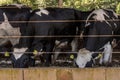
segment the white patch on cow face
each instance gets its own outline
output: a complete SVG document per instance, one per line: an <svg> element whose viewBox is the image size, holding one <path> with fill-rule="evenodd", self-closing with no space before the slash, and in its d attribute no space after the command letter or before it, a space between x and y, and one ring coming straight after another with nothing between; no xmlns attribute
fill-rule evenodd
<svg viewBox="0 0 120 80"><path fill-rule="evenodd" d="M68 41L62 42L61 42L57 40L56 39L55 44L57 47L57 48L61 48L67 46L68 45Z"/></svg>
<svg viewBox="0 0 120 80"><path fill-rule="evenodd" d="M79 68L84 68L86 66L87 62L89 62L92 58L92 52L88 51L87 49L83 48L84 49L80 49L76 59L76 64L77 64Z"/></svg>
<svg viewBox="0 0 120 80"><path fill-rule="evenodd" d="M9 36L17 36L16 38L9 38L9 39L13 46L14 45L15 45L19 43L20 37L17 37L20 36L21 36L20 28L13 28L9 30L8 29Z"/></svg>
<svg viewBox="0 0 120 80"><path fill-rule="evenodd" d="M105 11L101 9L98 10L96 10L91 13L96 14L95 16L93 16L94 19L98 21L101 21L101 22L105 20L105 16L109 18L109 16L106 14ZM106 15L104 16L104 15Z"/></svg>
<svg viewBox="0 0 120 80"><path fill-rule="evenodd" d="M105 20L105 16L109 18L110 18L105 12L103 9L98 9L100 10L95 10L88 16L86 21L86 25L88 25L88 21L90 17L94 14L97 14L93 16L93 20L94 19L101 22L105 21L109 26L111 26L108 21Z"/></svg>
<svg viewBox="0 0 120 80"><path fill-rule="evenodd" d="M114 22L115 29L116 28L118 27L116 23ZM115 21L115 20L116 19L112 18L113 21Z"/></svg>
<svg viewBox="0 0 120 80"><path fill-rule="evenodd" d="M3 13L4 19L4 23L3 21L1 25L0 23L0 30L4 30L6 34L9 34L7 35L3 35L6 36L20 36L21 35L19 26L18 28L13 28L11 24L9 22L7 17L5 13ZM4 40L9 39L9 40L12 44L13 45L17 45L15 44L19 43L19 41L20 37L14 38L8 37L10 38L4 38ZM1 43L2 43L4 42L1 42L0 45L3 45ZM1 36L3 36L2 34Z"/></svg>
<svg viewBox="0 0 120 80"><path fill-rule="evenodd" d="M28 48L15 48L14 47L13 54L16 60L20 58Z"/></svg>
<svg viewBox="0 0 120 80"><path fill-rule="evenodd" d="M114 48L117 46L117 42L116 39L113 39L111 43L113 49Z"/></svg>
<svg viewBox="0 0 120 80"><path fill-rule="evenodd" d="M117 28L117 24L115 22L114 24L115 28Z"/></svg>
<svg viewBox="0 0 120 80"><path fill-rule="evenodd" d="M88 26L92 24L89 22L88 21L85 25L86 28Z"/></svg>
<svg viewBox="0 0 120 80"><path fill-rule="evenodd" d="M67 46L68 42L67 41L60 43L58 46L58 48L61 48Z"/></svg>
<svg viewBox="0 0 120 80"><path fill-rule="evenodd" d="M48 11L44 9L40 9L40 11L36 12L37 15L42 16L42 13L46 15L49 15L49 11Z"/></svg>
<svg viewBox="0 0 120 80"><path fill-rule="evenodd" d="M0 25L0 29L5 29L3 30L9 29L13 28L12 27L9 22L7 17L5 13L3 13L4 19L4 23L3 21Z"/></svg>
<svg viewBox="0 0 120 80"><path fill-rule="evenodd" d="M77 51L78 45L78 38L74 38L72 42L71 41L72 52L73 52Z"/></svg>
<svg viewBox="0 0 120 80"><path fill-rule="evenodd" d="M111 44L110 43L109 41L108 43L104 45L104 49L103 54L104 55L103 59L103 63L106 64L111 62L112 54L112 50L113 52Z"/></svg>
<svg viewBox="0 0 120 80"><path fill-rule="evenodd" d="M56 40L55 42L55 46L56 45L60 44L60 41Z"/></svg>
<svg viewBox="0 0 120 80"><path fill-rule="evenodd" d="M0 40L0 45L6 44L9 40L9 38L5 36L9 36L8 35L5 30L1 29L0 30L0 37L1 35ZM2 38L2 36L3 36L3 37Z"/></svg>
<svg viewBox="0 0 120 80"><path fill-rule="evenodd" d="M112 47L109 41L108 43L104 45L101 49L104 48L104 50L101 58L100 59L99 63L101 64L105 63L104 64L110 63L112 59L112 50L113 52Z"/></svg>

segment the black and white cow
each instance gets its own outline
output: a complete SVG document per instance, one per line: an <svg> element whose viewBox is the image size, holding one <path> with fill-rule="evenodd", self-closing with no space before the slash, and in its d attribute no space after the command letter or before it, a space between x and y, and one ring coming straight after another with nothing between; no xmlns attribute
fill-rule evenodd
<svg viewBox="0 0 120 80"><path fill-rule="evenodd" d="M23 36L24 36L26 31L27 26L27 22L25 21L28 21L31 9L31 8L28 7L24 5L20 4L13 4L11 5L0 6L0 37L1 35L0 42L0 46L4 45L9 42L12 44L14 53L13 54L12 59L14 67L25 67L23 66L27 64L26 63L25 61L29 58L24 54L23 56L23 53L20 52L23 52L27 49L24 46L27 44L25 43L24 42L24 38L20 37ZM21 48L21 44L23 48L19 50L18 49L20 46ZM25 59L18 59L22 57L21 56ZM24 21L25 22L20 22L20 21ZM24 65L21 64L25 63L24 64ZM12 37L13 36L15 37ZM21 53L18 53L19 52Z"/></svg>
<svg viewBox="0 0 120 80"><path fill-rule="evenodd" d="M48 66L50 65L51 61L51 54L55 45L56 39L58 42L58 44L61 43L59 46L60 48L60 46L64 46L68 44L73 40L73 36L77 35L76 34L76 29L79 25L80 27L79 23L74 21L75 20L79 20L80 17L78 16L81 16L80 12L76 10L68 8L47 8L43 9L40 9L33 11L32 15L29 21L30 23L27 25L29 26L27 30L27 34L25 35L30 36L37 36L33 38L27 38L27 41L26 42L31 45L29 49L31 50L29 51L33 51L35 50L39 52L39 53L46 52L44 55L45 61L45 65ZM35 21L37 22L34 22ZM40 37L37 37L38 36ZM64 37L65 36L67 37Z"/></svg>
<svg viewBox="0 0 120 80"><path fill-rule="evenodd" d="M112 34L113 36L116 29L117 30L119 26L118 27L118 22L116 21L118 18L118 17L115 13L115 12L109 9L97 9L99 10L95 10L90 13L85 20L86 20L85 25L84 23L84 28L83 35L85 36L84 39L84 48L80 49L76 59L76 65L77 63L78 67L83 68L87 66L92 66L92 64L89 64L91 61L93 57L91 56L96 52L101 52L102 50L103 54L103 55L100 60L100 64L107 64L111 62L112 52L112 48L111 43L113 39L113 38ZM87 65L88 64L90 65Z"/></svg>
<svg viewBox="0 0 120 80"><path fill-rule="evenodd" d="M45 66L49 66L51 63L51 53L52 53L54 48L56 44L60 44L56 47L62 47L67 45L71 43L72 45L72 51L75 51L76 49L77 42L73 40L74 36L79 33L76 32L78 27L79 31L77 32L81 33L81 31L82 27L80 26L81 22L77 22L77 20L82 20L83 16L88 15L88 13L86 12L79 11L74 9L66 8L47 8L43 9L38 9L33 11L30 16L29 23L28 23L25 36L32 36L25 39L25 43L28 44L26 48L27 50L27 52L32 52L38 55L43 54L44 56L45 61L44 59ZM16 52L21 49L23 51L21 46L21 48L17 48L13 51L17 50ZM44 54L42 53L46 53Z"/></svg>

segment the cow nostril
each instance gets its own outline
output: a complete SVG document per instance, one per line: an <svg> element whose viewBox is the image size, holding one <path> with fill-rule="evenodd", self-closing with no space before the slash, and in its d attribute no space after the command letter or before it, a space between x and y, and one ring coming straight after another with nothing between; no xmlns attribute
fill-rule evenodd
<svg viewBox="0 0 120 80"><path fill-rule="evenodd" d="M84 66L84 63L81 65Z"/></svg>

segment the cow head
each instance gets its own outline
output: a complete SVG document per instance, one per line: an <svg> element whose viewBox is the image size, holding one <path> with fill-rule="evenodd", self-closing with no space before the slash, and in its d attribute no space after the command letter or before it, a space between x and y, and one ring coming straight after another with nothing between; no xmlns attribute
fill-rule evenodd
<svg viewBox="0 0 120 80"><path fill-rule="evenodd" d="M92 54L94 54L88 50L84 48L82 49L80 49L77 56L76 61L77 66L81 68L84 68L88 62L90 62L92 58Z"/></svg>
<svg viewBox="0 0 120 80"><path fill-rule="evenodd" d="M99 51L100 49L104 47L104 45L108 45L107 44L107 43L112 41L112 36L108 36L111 35L113 35L113 33L117 26L117 24L118 23L114 22L117 18L116 14L112 11L111 10L107 10L99 9L100 10L95 10L91 13L90 14L87 18L86 20L86 24L84 25L85 27L84 26L84 31L83 35L86 36L82 39L84 39L84 44L83 42L85 50L82 49L83 50L82 52L80 48L80 50L78 54L78 56L76 60L76 64L77 63L81 64L77 66L84 68L87 63L88 62L90 61L92 53L93 52ZM109 21L109 20L113 20L114 21ZM106 47L109 48L111 50L110 48L112 47ZM108 44L109 46L110 44L110 43ZM108 60L107 60L105 61L110 61ZM109 59L108 57L107 59ZM111 54L111 51L110 52ZM109 56L110 58L110 55Z"/></svg>

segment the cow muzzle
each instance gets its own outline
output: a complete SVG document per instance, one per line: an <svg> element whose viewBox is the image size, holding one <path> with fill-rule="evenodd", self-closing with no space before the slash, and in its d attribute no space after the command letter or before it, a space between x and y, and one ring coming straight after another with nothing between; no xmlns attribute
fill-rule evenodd
<svg viewBox="0 0 120 80"><path fill-rule="evenodd" d="M76 61L75 61L77 65L79 68L83 68L86 67L86 64L91 61L92 57L92 55L93 53L88 50L84 48L82 49L80 49L77 56Z"/></svg>

